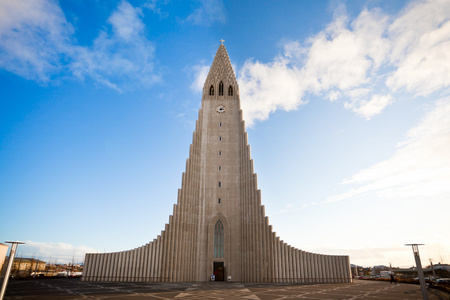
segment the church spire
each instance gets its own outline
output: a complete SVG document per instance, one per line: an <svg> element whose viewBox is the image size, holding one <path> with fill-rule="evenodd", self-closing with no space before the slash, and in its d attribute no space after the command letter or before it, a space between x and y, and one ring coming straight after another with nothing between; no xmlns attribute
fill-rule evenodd
<svg viewBox="0 0 450 300"><path fill-rule="evenodd" d="M235 95L238 95L238 86L235 74L233 69L226 49L224 43L223 45L224 40L222 39L218 49L215 56L204 85L203 93L203 97L210 95L211 97L211 85L215 91L219 91L219 86L221 82L225 88L231 87Z"/></svg>

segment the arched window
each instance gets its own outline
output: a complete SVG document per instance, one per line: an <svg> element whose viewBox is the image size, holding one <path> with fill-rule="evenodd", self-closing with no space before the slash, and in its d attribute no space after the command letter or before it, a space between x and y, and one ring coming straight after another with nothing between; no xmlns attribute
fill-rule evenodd
<svg viewBox="0 0 450 300"><path fill-rule="evenodd" d="M214 86L212 85L210 86L209 95L214 95Z"/></svg>
<svg viewBox="0 0 450 300"><path fill-rule="evenodd" d="M224 239L224 233L223 224L221 220L220 219L216 222L215 226L214 235L214 257L217 258L223 257Z"/></svg>
<svg viewBox="0 0 450 300"><path fill-rule="evenodd" d="M223 83L222 80L219 84L219 96L223 96Z"/></svg>
<svg viewBox="0 0 450 300"><path fill-rule="evenodd" d="M228 89L228 96L233 96L233 89L231 85L230 85Z"/></svg>

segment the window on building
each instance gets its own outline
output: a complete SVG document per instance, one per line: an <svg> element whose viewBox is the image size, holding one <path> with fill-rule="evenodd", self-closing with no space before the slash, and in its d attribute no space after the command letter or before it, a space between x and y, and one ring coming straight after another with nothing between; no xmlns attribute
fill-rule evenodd
<svg viewBox="0 0 450 300"><path fill-rule="evenodd" d="M220 122L219 125L219 127L222 127L222 122Z"/></svg>
<svg viewBox="0 0 450 300"><path fill-rule="evenodd" d="M219 166L218 169L218 171L221 171L221 166Z"/></svg>
<svg viewBox="0 0 450 300"><path fill-rule="evenodd" d="M215 226L214 235L214 257L217 258L223 257L224 239L224 230L222 221L220 219L216 222Z"/></svg>
<svg viewBox="0 0 450 300"><path fill-rule="evenodd" d="M219 156L221 156L222 152L220 150L219 152Z"/></svg>
<svg viewBox="0 0 450 300"><path fill-rule="evenodd" d="M222 141L222 139L223 138L219 137L219 141Z"/></svg>
<svg viewBox="0 0 450 300"><path fill-rule="evenodd" d="M222 203L221 202L221 198L218 198L218 204Z"/></svg>
<svg viewBox="0 0 450 300"><path fill-rule="evenodd" d="M222 80L219 84L219 96L223 96L223 83Z"/></svg>
<svg viewBox="0 0 450 300"><path fill-rule="evenodd" d="M214 86L212 85L210 86L209 95L214 95Z"/></svg>
<svg viewBox="0 0 450 300"><path fill-rule="evenodd" d="M218 187L221 187L221 182L219 180L218 184Z"/></svg>
<svg viewBox="0 0 450 300"><path fill-rule="evenodd" d="M228 96L233 96L233 89L231 85L230 85L228 89Z"/></svg>

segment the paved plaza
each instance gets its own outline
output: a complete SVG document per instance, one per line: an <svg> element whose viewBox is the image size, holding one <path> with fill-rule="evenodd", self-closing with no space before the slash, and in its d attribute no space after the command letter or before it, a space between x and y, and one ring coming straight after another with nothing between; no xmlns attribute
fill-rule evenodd
<svg viewBox="0 0 450 300"><path fill-rule="evenodd" d="M408 299L422 299L419 285L401 284L391 284L387 282L358 280L350 284L322 284L304 285L282 284L250 284L219 282L199 283L115 283L83 282L78 279L41 279L37 280L9 281L5 299L117 299L130 299L134 300L145 299L191 299L195 300L214 299L260 299L264 300L281 299L389 299L395 300ZM429 300L450 300L450 295L433 289L429 291Z"/></svg>

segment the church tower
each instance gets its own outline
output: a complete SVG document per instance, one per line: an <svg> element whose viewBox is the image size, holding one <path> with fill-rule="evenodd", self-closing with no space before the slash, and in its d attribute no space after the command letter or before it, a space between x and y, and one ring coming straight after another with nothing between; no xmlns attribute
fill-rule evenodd
<svg viewBox="0 0 450 300"><path fill-rule="evenodd" d="M272 229L261 203L261 194L257 187L257 177L253 170L253 166L240 104L239 87L225 46L220 44L203 87L201 106L186 165L186 170L182 175L182 183L178 193L178 200L173 209L173 215L169 216L169 222L159 236L144 246L131 250L113 253L86 253L83 281L130 281L165 282L208 281L214 273L217 280L228 280L246 282L293 282L306 283L351 282L351 274L348 256L323 255L306 252L293 247L281 240Z"/></svg>

